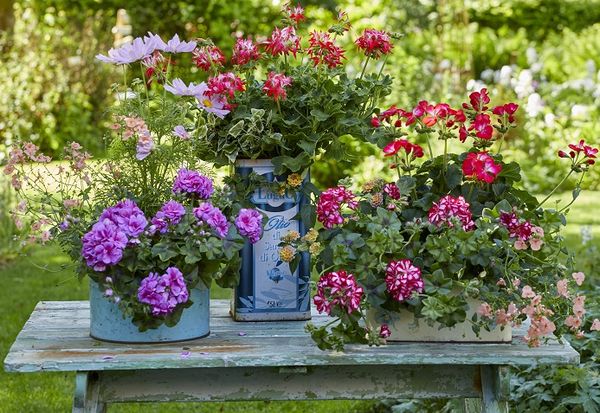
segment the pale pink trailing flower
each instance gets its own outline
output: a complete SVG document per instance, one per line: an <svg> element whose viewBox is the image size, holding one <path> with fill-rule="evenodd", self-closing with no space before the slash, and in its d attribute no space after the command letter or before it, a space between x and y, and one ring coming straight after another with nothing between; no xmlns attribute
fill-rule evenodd
<svg viewBox="0 0 600 413"><path fill-rule="evenodd" d="M576 316L581 318L586 312L585 308L584 307L586 297L581 295L575 298L573 302L573 312Z"/></svg>
<svg viewBox="0 0 600 413"><path fill-rule="evenodd" d="M477 314L481 316L482 317L491 318L492 316L492 310L491 306L487 303L483 302L485 303L480 304L480 305L477 310Z"/></svg>
<svg viewBox="0 0 600 413"><path fill-rule="evenodd" d="M502 309L497 310L495 314L495 320L498 325L507 325L513 321L519 312L518 308L515 304L511 302L506 310Z"/></svg>
<svg viewBox="0 0 600 413"><path fill-rule="evenodd" d="M72 199L67 199L63 201L63 206L68 209L70 209L78 206L82 203L81 202L80 200Z"/></svg>
<svg viewBox="0 0 600 413"><path fill-rule="evenodd" d="M514 244L514 248L517 250L526 250L528 247L525 241L521 240L522 239L517 239Z"/></svg>
<svg viewBox="0 0 600 413"><path fill-rule="evenodd" d="M596 319L594 319L592 324L590 328L590 331L600 331L600 321L597 317Z"/></svg>
<svg viewBox="0 0 600 413"><path fill-rule="evenodd" d="M532 288L528 285L527 285L523 287L521 296L524 298L534 298L536 295Z"/></svg>
<svg viewBox="0 0 600 413"><path fill-rule="evenodd" d="M585 279L585 274L582 272L574 272L573 274L572 272L572 277L575 281L578 286L581 286L583 283Z"/></svg>
<svg viewBox="0 0 600 413"><path fill-rule="evenodd" d="M571 329L573 331L578 331L582 324L582 319L573 315L569 315L565 320L565 325Z"/></svg>
<svg viewBox="0 0 600 413"><path fill-rule="evenodd" d="M569 297L568 286L568 280L566 279L562 279L557 282L557 287L558 295L567 298Z"/></svg>

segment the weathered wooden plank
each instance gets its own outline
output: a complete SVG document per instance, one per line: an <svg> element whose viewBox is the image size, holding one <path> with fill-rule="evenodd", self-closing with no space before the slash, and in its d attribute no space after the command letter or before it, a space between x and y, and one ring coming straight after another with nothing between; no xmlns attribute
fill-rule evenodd
<svg viewBox="0 0 600 413"><path fill-rule="evenodd" d="M99 377L100 399L108 402L153 401L223 401L246 400L287 400L372 399L414 397L419 398L480 397L481 391L478 383L479 371L477 366L381 366L361 365L335 367L327 366L309 367L305 373L291 373L281 374L277 368L235 368L164 370L150 370L134 372L100 372Z"/></svg>
<svg viewBox="0 0 600 413"><path fill-rule="evenodd" d="M349 345L344 352L325 352L318 350L304 330L304 322L254 322L236 323L227 316L228 304L226 300L214 300L213 313L221 316L212 318L211 335L206 338L182 343L137 345L100 342L89 337L89 306L87 302L40 302L10 350L5 361L6 371L29 371L52 370L59 371L92 370L189 368L235 366L239 367L292 365L305 366L369 364L394 365L415 365L419 364L494 365L566 364L578 362L579 356L568 344L555 341L535 349L529 349L523 341L517 337L511 344L394 343L379 347ZM328 318L320 316L313 319L315 323L327 322ZM190 352L189 357L182 357L182 351Z"/></svg>

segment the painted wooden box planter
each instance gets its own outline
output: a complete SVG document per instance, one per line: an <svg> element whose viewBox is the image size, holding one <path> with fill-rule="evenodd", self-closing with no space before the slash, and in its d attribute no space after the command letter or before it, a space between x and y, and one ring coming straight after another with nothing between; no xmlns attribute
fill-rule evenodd
<svg viewBox="0 0 600 413"><path fill-rule="evenodd" d="M128 343L147 343L172 342L196 339L209 335L210 330L209 326L210 314L209 308L210 300L210 290L201 282L194 288L190 290L190 299L194 303L188 308L184 309L179 322L173 327L162 325L158 328L140 332L137 326L133 324L130 317L125 317L117 304L108 300L104 295L96 282L90 281L90 336L96 339L104 341Z"/></svg>
<svg viewBox="0 0 600 413"><path fill-rule="evenodd" d="M377 310L373 309L368 310L367 317L367 321L376 325L383 323L387 323L392 335L386 341L417 342L454 342L477 343L511 343L512 339L512 329L510 325L502 327L499 326L489 331L481 329L478 335L472 329L472 325L469 321L481 303L481 301L473 299L467 300L469 307L466 317L467 320L450 328L437 323L430 325L423 319L416 319L413 313L407 310L403 310L398 313L391 316L385 316L378 314Z"/></svg>
<svg viewBox="0 0 600 413"><path fill-rule="evenodd" d="M280 237L293 229L303 235L307 232L302 220L298 218L301 207L306 201L299 191L282 195L276 194L266 188L258 188L250 199L254 206L268 217L262 239L253 245L247 241L242 251L242 265L239 285L235 290L231 312L236 321L310 320L310 292L309 283L310 279L309 256L305 252L296 271L292 273L288 263L284 263L279 260L279 247ZM235 172L244 178L253 172L266 177L270 183L280 179L273 173L274 169L271 160L237 160Z"/></svg>

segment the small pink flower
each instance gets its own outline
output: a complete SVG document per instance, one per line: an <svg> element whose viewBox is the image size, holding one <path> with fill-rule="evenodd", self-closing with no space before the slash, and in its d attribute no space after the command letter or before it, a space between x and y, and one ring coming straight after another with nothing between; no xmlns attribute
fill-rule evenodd
<svg viewBox="0 0 600 413"><path fill-rule="evenodd" d="M502 170L502 164L496 164L494 160L486 151L482 152L470 152L462 163L462 171L465 178L488 183L493 183L498 175Z"/></svg>
<svg viewBox="0 0 600 413"><path fill-rule="evenodd" d="M519 279L515 279L513 282L513 286L516 288L518 288L520 285L521 284L521 280Z"/></svg>
<svg viewBox="0 0 600 413"><path fill-rule="evenodd" d="M479 306L477 310L477 314L483 317L490 318L492 317L492 310L491 306L487 303L484 302Z"/></svg>
<svg viewBox="0 0 600 413"><path fill-rule="evenodd" d="M533 238L529 241L531 249L534 251L539 251L541 248L544 242L541 239L537 238Z"/></svg>
<svg viewBox="0 0 600 413"><path fill-rule="evenodd" d="M557 282L557 289L559 296L562 296L568 298L569 294L568 289L568 280L566 279L562 279Z"/></svg>
<svg viewBox="0 0 600 413"><path fill-rule="evenodd" d="M574 331L578 330L582 323L582 322L581 318L571 315L569 315L565 320L565 325Z"/></svg>
<svg viewBox="0 0 600 413"><path fill-rule="evenodd" d="M574 272L572 275L573 278L578 286L581 286L583 283L585 279L585 274L582 272Z"/></svg>
<svg viewBox="0 0 600 413"><path fill-rule="evenodd" d="M496 285L500 287L506 287L506 281L504 279L500 278L497 282Z"/></svg>
<svg viewBox="0 0 600 413"><path fill-rule="evenodd" d="M287 93L285 88L291 85L292 81L291 77L286 76L280 73L270 72L267 79L264 84L263 90L268 96L272 97L275 101L284 100L287 98Z"/></svg>
<svg viewBox="0 0 600 413"><path fill-rule="evenodd" d="M584 307L586 297L580 295L575 298L573 302L573 313L578 317L583 317L583 316L586 312L585 308Z"/></svg>
<svg viewBox="0 0 600 413"><path fill-rule="evenodd" d="M590 331L600 331L600 321L597 317L596 319L594 319L592 324L590 328Z"/></svg>
<svg viewBox="0 0 600 413"><path fill-rule="evenodd" d="M535 293L532 288L528 285L527 285L523 287L521 296L524 298L533 298L536 296Z"/></svg>
<svg viewBox="0 0 600 413"><path fill-rule="evenodd" d="M409 259L403 259L389 262L386 269L386 276L385 280L388 293L397 301L401 302L410 299L414 292L422 293L424 289L424 281L423 281L420 268L414 266Z"/></svg>
<svg viewBox="0 0 600 413"><path fill-rule="evenodd" d="M380 328L380 332L379 335L380 337L385 339L391 336L391 332L387 324L382 324Z"/></svg>
<svg viewBox="0 0 600 413"><path fill-rule="evenodd" d="M519 239L515 241L514 246L516 250L526 250L528 247L525 241Z"/></svg>

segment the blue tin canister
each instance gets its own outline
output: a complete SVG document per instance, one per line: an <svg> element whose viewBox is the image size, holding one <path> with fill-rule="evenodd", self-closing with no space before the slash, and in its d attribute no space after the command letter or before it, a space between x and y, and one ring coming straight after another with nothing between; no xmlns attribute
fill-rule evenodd
<svg viewBox="0 0 600 413"><path fill-rule="evenodd" d="M190 290L190 298L193 303L190 307L184 309L179 322L173 327L162 325L155 329L149 329L143 332L139 331L137 326L132 323L131 317L124 317L117 304L107 299L96 282L90 280L90 336L95 339L112 342L135 343L147 343L172 342L196 339L207 336L210 331L209 325L210 315L209 305L210 301L210 290L201 282L194 288Z"/></svg>
<svg viewBox="0 0 600 413"><path fill-rule="evenodd" d="M234 293L232 313L234 319L238 321L261 321L306 320L310 319L310 266L308 253L303 253L298 269L292 273L288 264L279 260L279 245L281 237L293 229L303 235L307 232L299 214L301 208L307 201L300 191L290 191L283 195L276 194L266 188L258 188L252 196L251 201L257 209L268 217L261 240L252 245L247 240L241 253L242 261L240 282ZM268 182L284 181L286 177L279 177L274 174L274 166L270 160L258 159L260 160L237 160L235 172L243 178L248 176L253 172L266 178Z"/></svg>

